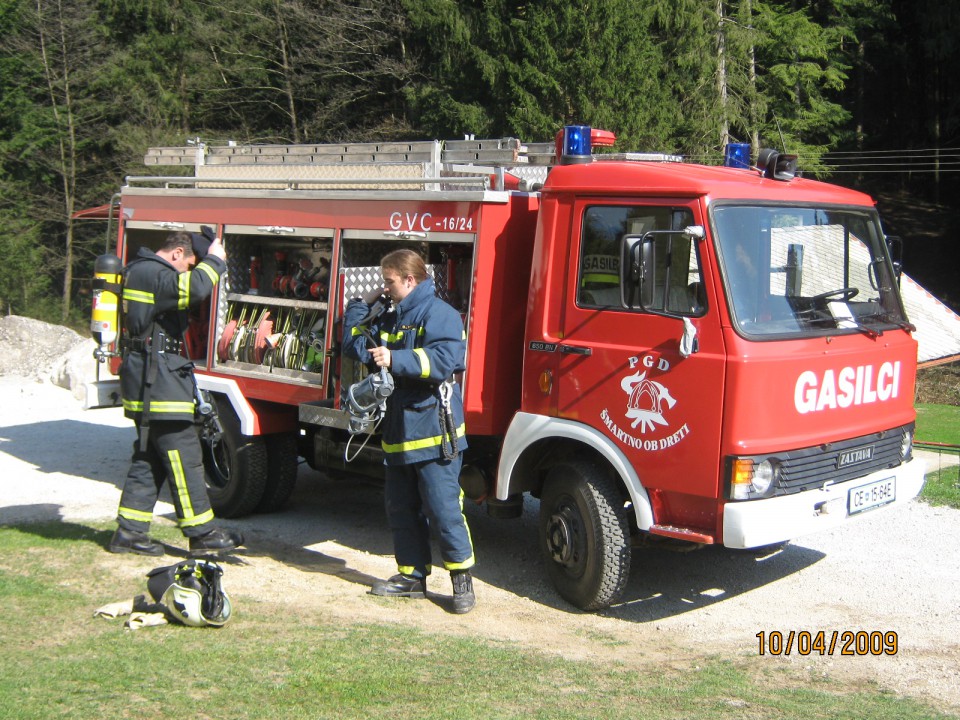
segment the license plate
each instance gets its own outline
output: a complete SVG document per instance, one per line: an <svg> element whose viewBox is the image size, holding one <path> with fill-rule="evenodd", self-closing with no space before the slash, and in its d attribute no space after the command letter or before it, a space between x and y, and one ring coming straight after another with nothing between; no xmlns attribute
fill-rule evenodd
<svg viewBox="0 0 960 720"><path fill-rule="evenodd" d="M895 478L891 477L853 488L848 491L848 514L851 515L863 512L895 501Z"/></svg>

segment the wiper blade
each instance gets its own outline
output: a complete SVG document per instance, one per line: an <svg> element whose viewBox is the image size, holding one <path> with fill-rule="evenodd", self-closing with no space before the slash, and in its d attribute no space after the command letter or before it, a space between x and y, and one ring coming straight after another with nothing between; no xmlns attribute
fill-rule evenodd
<svg viewBox="0 0 960 720"><path fill-rule="evenodd" d="M875 330L866 326L861 323L856 319L851 320L847 320L847 322L851 322L856 329L862 333L865 334L872 339L876 339L884 333L880 330Z"/></svg>
<svg viewBox="0 0 960 720"><path fill-rule="evenodd" d="M898 318L892 316L888 313L876 313L876 314L860 316L857 320L869 319L890 324L907 331L912 332L916 332L917 328L914 324L908 321Z"/></svg>

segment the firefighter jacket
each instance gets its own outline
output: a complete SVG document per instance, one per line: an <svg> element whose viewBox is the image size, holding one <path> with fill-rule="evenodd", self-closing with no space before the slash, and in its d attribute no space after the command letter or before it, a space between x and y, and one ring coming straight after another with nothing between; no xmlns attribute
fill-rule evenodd
<svg viewBox="0 0 960 720"><path fill-rule="evenodd" d="M168 262L147 248L141 248L136 258L124 268L123 291L123 359L119 370L124 411L127 417L140 420L146 408L148 420L193 420L195 413L193 363L178 353L189 318L189 307L210 296L226 266L220 258L208 256L189 272L180 273Z"/></svg>
<svg viewBox="0 0 960 720"><path fill-rule="evenodd" d="M386 412L380 427L386 465L404 465L441 459L449 452L453 442L458 452L466 447L463 404L459 383L452 382L454 374L464 371L466 345L464 328L459 312L435 295L434 280L428 278L421 282L396 306L366 327L360 325L369 307L359 299L349 301L344 316L344 353L374 369L363 329L367 330L391 351L391 371L396 388L387 401ZM449 406L453 417L451 432L444 432L440 385L448 380L451 391Z"/></svg>

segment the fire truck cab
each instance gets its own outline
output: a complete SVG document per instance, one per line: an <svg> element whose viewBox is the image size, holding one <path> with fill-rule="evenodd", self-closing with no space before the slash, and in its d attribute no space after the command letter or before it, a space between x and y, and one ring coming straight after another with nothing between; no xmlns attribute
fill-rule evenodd
<svg viewBox="0 0 960 720"><path fill-rule="evenodd" d="M607 145L609 138L578 125L554 143L524 145L513 139L394 145L268 146L153 150L147 163L190 165L193 175L130 177L121 191L117 255L124 261L173 230L214 226L228 252L228 270L216 295L198 312L184 345L220 419L220 434L201 423L211 498L219 515L235 516L282 507L293 489L300 455L314 468L381 470L378 442L352 432L345 394L367 371L339 355L345 301L380 285L379 258L399 246L422 253L444 299L462 313L469 341L462 383L469 440L461 482L465 495L499 517L519 517L525 493L540 500L539 540L551 579L563 598L583 609L601 609L620 598L629 574L632 547L643 538L744 549L779 543L912 500L923 486L924 466L912 456L914 379L917 347L899 295L897 275L873 201L859 192L796 177L790 157L764 152L755 168L690 165L675 157L591 152L590 138ZM107 380L87 396L115 403L116 386ZM105 343L102 354L116 371L117 360Z"/></svg>

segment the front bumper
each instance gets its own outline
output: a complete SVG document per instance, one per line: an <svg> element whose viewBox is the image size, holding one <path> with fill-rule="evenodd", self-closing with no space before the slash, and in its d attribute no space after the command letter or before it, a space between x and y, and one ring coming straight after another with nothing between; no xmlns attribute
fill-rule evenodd
<svg viewBox="0 0 960 720"><path fill-rule="evenodd" d="M783 542L811 533L839 526L864 516L869 516L878 511L905 504L918 495L924 483L925 463L916 458L897 467L880 471L842 483L791 495L757 500L726 503L723 512L723 545L732 548L751 548ZM848 490L891 477L896 479L896 493L894 502L852 516L847 513Z"/></svg>

